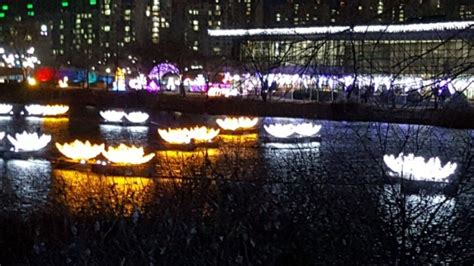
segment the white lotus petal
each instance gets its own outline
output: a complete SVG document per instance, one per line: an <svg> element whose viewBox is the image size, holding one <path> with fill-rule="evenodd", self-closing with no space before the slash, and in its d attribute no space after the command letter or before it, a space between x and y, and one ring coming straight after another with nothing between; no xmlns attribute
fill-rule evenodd
<svg viewBox="0 0 474 266"><path fill-rule="evenodd" d="M8 114L12 111L13 107L13 105L9 104L0 104L0 114Z"/></svg>
<svg viewBox="0 0 474 266"><path fill-rule="evenodd" d="M66 114L65 113L69 110L69 106L63 105L42 105L34 104L30 105L24 106L27 111L29 115L30 115L53 116Z"/></svg>
<svg viewBox="0 0 474 266"><path fill-rule="evenodd" d="M294 127L294 132L302 136L309 137L316 135L320 130L321 129L321 125L318 125L310 123L302 123L295 126Z"/></svg>
<svg viewBox="0 0 474 266"><path fill-rule="evenodd" d="M101 115L103 119L109 122L121 122L123 117L126 115L125 112L121 111L109 110L105 111L100 111L100 115Z"/></svg>
<svg viewBox="0 0 474 266"><path fill-rule="evenodd" d="M423 180L439 182L445 182L450 175L454 174L457 167L456 163L449 162L442 167L441 162L438 157L434 157L427 160L420 156L416 157L412 154L404 155L401 152L397 158L393 155L385 155L383 159L388 168L392 171L396 173L401 177L406 179Z"/></svg>
<svg viewBox="0 0 474 266"><path fill-rule="evenodd" d="M15 138L7 134L7 138L14 147L16 152L17 151L36 151L42 149L48 145L48 144L51 140L51 135L44 134L40 136L35 132L36 133L27 133L25 130L22 134L18 133L15 134Z"/></svg>
<svg viewBox="0 0 474 266"><path fill-rule="evenodd" d="M264 128L266 132L274 137L279 138L287 138L292 135L295 131L294 130L294 126L290 124L273 124L269 125L264 125Z"/></svg>
<svg viewBox="0 0 474 266"><path fill-rule="evenodd" d="M132 112L125 115L126 119L133 123L143 123L147 121L149 117L150 116L146 113L142 112Z"/></svg>

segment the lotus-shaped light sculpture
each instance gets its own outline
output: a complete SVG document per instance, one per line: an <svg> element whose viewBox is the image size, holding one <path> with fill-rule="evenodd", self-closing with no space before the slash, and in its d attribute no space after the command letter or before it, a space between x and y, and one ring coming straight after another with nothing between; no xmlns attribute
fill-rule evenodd
<svg viewBox="0 0 474 266"><path fill-rule="evenodd" d="M143 164L148 162L155 156L154 152L147 155L146 156L143 147L128 146L124 144L120 144L119 146L115 147L109 147L101 153L111 162L117 164L136 165Z"/></svg>
<svg viewBox="0 0 474 266"><path fill-rule="evenodd" d="M294 126L291 124L282 124L276 123L278 124L264 125L264 127L265 131L272 136L278 138L287 138L293 134L295 133Z"/></svg>
<svg viewBox="0 0 474 266"><path fill-rule="evenodd" d="M12 111L13 107L11 104L0 104L0 114L5 115L3 114L8 114Z"/></svg>
<svg viewBox="0 0 474 266"><path fill-rule="evenodd" d="M56 116L65 114L69 109L69 106L65 105L44 105L34 104L30 105L24 106L29 115L48 116Z"/></svg>
<svg viewBox="0 0 474 266"><path fill-rule="evenodd" d="M150 116L146 113L142 112L131 112L125 115L125 116L127 120L133 123L143 123L147 121L149 117Z"/></svg>
<svg viewBox="0 0 474 266"><path fill-rule="evenodd" d="M234 118L216 119L216 122L222 129L227 130L234 131L240 129L250 129L255 127L258 122L258 118L242 117L237 117L239 118Z"/></svg>
<svg viewBox="0 0 474 266"><path fill-rule="evenodd" d="M188 144L191 142L191 138L189 129L185 128L173 129L168 128L170 129L158 129L158 132L161 138L165 140L167 143L174 144Z"/></svg>
<svg viewBox="0 0 474 266"><path fill-rule="evenodd" d="M446 182L448 177L454 173L457 167L456 163L449 162L442 166L439 157L433 157L427 160L420 156L415 156L412 154L405 155L401 152L398 157L391 155L385 155L383 158L385 163L389 169L403 178L424 181Z"/></svg>
<svg viewBox="0 0 474 266"><path fill-rule="evenodd" d="M51 140L51 135L44 134L40 136L36 133L29 133L25 131L22 133L16 133L14 138L13 136L7 134L7 138L14 147L14 151L18 152L19 151L37 151L46 147Z"/></svg>
<svg viewBox="0 0 474 266"><path fill-rule="evenodd" d="M122 111L110 110L106 110L108 111L101 111L99 112L101 116L105 121L110 122L121 122L123 117L127 114L126 113Z"/></svg>
<svg viewBox="0 0 474 266"><path fill-rule="evenodd" d="M77 140L73 141L75 142L62 144L57 143L55 144L58 150L65 156L71 159L80 161L85 160L89 160L94 158L103 152L105 147L104 144L92 144L88 141L84 142Z"/></svg>
<svg viewBox="0 0 474 266"><path fill-rule="evenodd" d="M302 123L294 126L294 131L295 133L305 137L310 137L315 135L320 131L321 127L321 125L317 125L312 123Z"/></svg>
<svg viewBox="0 0 474 266"><path fill-rule="evenodd" d="M189 132L191 138L202 142L209 142L211 141L219 134L220 130L218 129L208 128L204 126L200 127L195 127L190 129Z"/></svg>

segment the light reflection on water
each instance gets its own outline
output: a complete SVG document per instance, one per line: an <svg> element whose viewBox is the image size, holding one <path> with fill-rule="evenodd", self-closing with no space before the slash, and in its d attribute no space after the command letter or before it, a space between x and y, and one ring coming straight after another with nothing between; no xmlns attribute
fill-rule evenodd
<svg viewBox="0 0 474 266"><path fill-rule="evenodd" d="M55 169L53 173L54 182L53 186L54 194L54 199L68 208L73 213L79 214L108 213L119 215L128 216L132 214L136 211L141 211L149 198L151 189L154 181L151 179L139 177L107 176L97 174L90 172L83 172L71 170L63 170Z"/></svg>
<svg viewBox="0 0 474 266"><path fill-rule="evenodd" d="M376 144L380 144L377 135L387 125L383 124L375 126L369 123L358 122L354 123L281 118L264 118L262 123L288 123L311 122L323 125L321 132L322 142L294 143L260 143L260 134L264 134L262 127L256 129L258 133L235 135L222 134L217 138L218 149L200 149L193 151L157 151L155 162L156 176L173 178L174 177L192 177L208 175L212 171L230 179L245 178L260 178L257 170L262 169L271 176L280 176L287 180L297 180L302 175L311 175L316 170L308 166L308 162L318 165L324 164L334 157L337 161L331 161L330 167L337 174L342 173L345 166L358 162L361 167L380 167L379 162L372 160L360 160L364 149L357 149L357 145L367 147L377 153L379 148ZM156 130L158 126L139 126L99 125L84 119L20 117L20 119L0 116L0 130L10 134L23 131L33 132L39 129L42 133L51 134L54 142L71 142L75 139L88 140L94 143L106 142L107 146L123 143L129 145L144 146L148 151L157 150L159 138ZM46 162L12 160L2 164L3 177L1 181L2 193L12 191L24 202L45 201L51 186L51 164ZM66 194L72 199L77 190L79 194L98 199L98 190L113 186L115 193L127 195L140 192L146 194L148 186L152 181L140 178L106 178L98 175L79 172L68 173L63 170L55 170L53 177L56 191L62 182L69 189ZM421 132L430 132L427 137L434 138L439 135L446 141L447 145L457 151L464 140L457 135L472 137L474 130L460 131L435 128L423 126ZM397 125L391 124L386 148L397 142L396 134L403 135L409 132L405 125ZM170 126L182 121L164 116L156 123L161 124L166 120ZM82 195L74 210L87 203ZM141 183L147 186L131 185L124 180ZM127 212L140 205L128 204ZM346 176L356 176L351 172L344 172ZM48 150L56 150L50 143ZM363 143L357 134L363 135ZM119 202L110 200L109 204ZM430 147L437 144L434 140ZM446 153L450 154L450 149L446 149ZM386 153L380 152L380 158ZM192 126L190 121L186 126ZM126 200L123 195L120 200ZM68 205L74 205L70 200ZM286 190L283 185L281 191Z"/></svg>
<svg viewBox="0 0 474 266"><path fill-rule="evenodd" d="M149 128L145 126L131 126L109 125L105 125L101 124L100 127L100 132L101 136L106 143L110 145L116 145L122 143L126 143L130 145L132 144L135 145L146 146L148 141L148 136Z"/></svg>
<svg viewBox="0 0 474 266"><path fill-rule="evenodd" d="M47 199L50 187L51 178L51 166L50 162L43 160L8 160L2 164L3 177L1 181L3 194L13 194L20 203L22 205L29 205L35 203L44 203Z"/></svg>

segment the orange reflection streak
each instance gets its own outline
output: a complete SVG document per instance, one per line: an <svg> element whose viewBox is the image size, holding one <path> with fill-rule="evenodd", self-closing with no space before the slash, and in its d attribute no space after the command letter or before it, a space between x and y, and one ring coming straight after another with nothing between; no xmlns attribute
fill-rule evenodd
<svg viewBox="0 0 474 266"><path fill-rule="evenodd" d="M194 151L180 151L174 150L158 151L157 156L160 162L157 166L156 170L162 175L167 176L181 177L184 176L192 176L197 174L201 172L205 169L208 169L210 165L215 164L221 153L219 149L199 149Z"/></svg>
<svg viewBox="0 0 474 266"><path fill-rule="evenodd" d="M227 134L223 134L219 135L219 138L222 143L227 144L255 144L257 143L258 135L257 133L253 133L251 134L243 134L239 135Z"/></svg>
<svg viewBox="0 0 474 266"><path fill-rule="evenodd" d="M129 216L135 212L135 210L142 211L144 206L149 198L152 186L154 181L146 178L138 177L104 176L89 172L83 172L71 170L59 170L57 169L53 171L54 180L53 183L54 199L65 205L73 214L88 214L109 213L121 216Z"/></svg>

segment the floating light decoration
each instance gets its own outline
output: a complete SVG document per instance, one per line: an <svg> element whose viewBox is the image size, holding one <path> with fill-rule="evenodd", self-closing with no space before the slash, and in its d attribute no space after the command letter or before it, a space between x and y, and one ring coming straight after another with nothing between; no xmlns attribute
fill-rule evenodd
<svg viewBox="0 0 474 266"><path fill-rule="evenodd" d="M191 139L201 142L210 142L219 134L220 130L216 129L208 128L204 126L200 127L195 127L190 129L186 128L172 129L165 130L159 129L158 130L159 135L167 142L171 144L189 144L191 141Z"/></svg>
<svg viewBox="0 0 474 266"><path fill-rule="evenodd" d="M302 136L306 137L310 137L315 135L320 131L321 127L321 125L317 125L312 123L302 123L295 126L294 127L294 132Z"/></svg>
<svg viewBox="0 0 474 266"><path fill-rule="evenodd" d="M131 112L127 114L124 116L128 119L127 120L133 123L143 123L147 121L149 117L150 116L146 113L142 112Z"/></svg>
<svg viewBox="0 0 474 266"><path fill-rule="evenodd" d="M442 166L439 157L433 157L427 160L420 156L415 156L412 154L405 155L401 152L398 157L391 155L385 155L383 158L385 163L390 170L398 174L401 178L425 181L446 182L448 177L454 173L457 167L456 163L449 162Z"/></svg>
<svg viewBox="0 0 474 266"><path fill-rule="evenodd" d="M25 131L22 133L15 133L15 138L10 135L7 135L7 138L14 147L14 151L18 152L19 151L37 151L46 147L51 140L51 135L44 134L40 136L36 133L28 133Z"/></svg>
<svg viewBox="0 0 474 266"><path fill-rule="evenodd" d="M11 104L0 104L0 114L8 114L12 111L13 107Z"/></svg>
<svg viewBox="0 0 474 266"><path fill-rule="evenodd" d="M294 127L292 124L272 124L270 125L264 125L264 128L266 132L274 137L279 138L287 138L293 134L295 132Z"/></svg>
<svg viewBox="0 0 474 266"><path fill-rule="evenodd" d="M134 165L143 164L148 162L156 155L153 153L146 155L145 154L143 147L128 146L124 144L120 144L119 146L115 147L109 147L101 153L111 162L119 164L129 164Z"/></svg>
<svg viewBox="0 0 474 266"><path fill-rule="evenodd" d="M92 144L88 141L84 142L77 140L73 141L75 142L69 143L65 143L62 145L58 143L55 144L58 150L65 156L73 160L83 161L84 160L89 160L96 157L104 151L104 144Z"/></svg>
<svg viewBox="0 0 474 266"><path fill-rule="evenodd" d="M220 130L218 129L206 128L208 127L203 126L201 127L195 127L190 129L190 137L195 140L205 142L209 142L213 139L219 134Z"/></svg>
<svg viewBox="0 0 474 266"><path fill-rule="evenodd" d="M186 128L182 129L171 129L169 128L168 130L162 129L158 129L158 132L161 138L165 140L167 142L171 144L188 144L191 142L191 138L190 134L189 129Z"/></svg>
<svg viewBox="0 0 474 266"><path fill-rule="evenodd" d="M258 122L258 118L240 117L236 118L234 118L216 119L216 122L222 129L227 130L234 131L240 129L250 129L255 127Z"/></svg>
<svg viewBox="0 0 474 266"><path fill-rule="evenodd" d="M50 116L56 116L65 114L69 109L69 106L65 105L42 105L34 104L30 105L24 106L29 115Z"/></svg>
<svg viewBox="0 0 474 266"><path fill-rule="evenodd" d="M103 119L109 122L121 122L123 117L127 114L126 113L122 111L108 110L106 111L100 111L100 114Z"/></svg>

